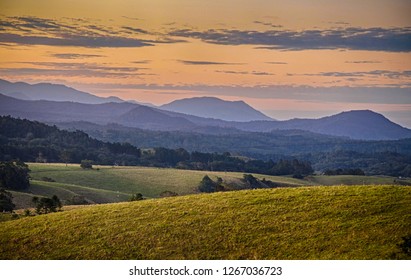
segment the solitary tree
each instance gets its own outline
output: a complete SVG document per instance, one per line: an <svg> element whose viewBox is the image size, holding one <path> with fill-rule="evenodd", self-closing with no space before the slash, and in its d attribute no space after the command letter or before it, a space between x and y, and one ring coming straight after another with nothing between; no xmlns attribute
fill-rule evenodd
<svg viewBox="0 0 411 280"><path fill-rule="evenodd" d="M213 181L211 179L208 175L205 175L199 185L198 188L199 191L202 192L210 193L215 191L216 183Z"/></svg>
<svg viewBox="0 0 411 280"><path fill-rule="evenodd" d="M27 165L23 162L19 161L0 162L0 187L7 189L19 190L28 188L30 185L29 178L29 169Z"/></svg>

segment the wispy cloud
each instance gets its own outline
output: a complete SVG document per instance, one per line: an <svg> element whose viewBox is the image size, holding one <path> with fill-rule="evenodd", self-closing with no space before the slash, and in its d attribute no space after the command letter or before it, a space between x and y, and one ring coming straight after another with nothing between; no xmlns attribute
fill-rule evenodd
<svg viewBox="0 0 411 280"><path fill-rule="evenodd" d="M179 62L186 65L242 65L242 63L229 63L225 62L207 61L201 61L183 60L176 60Z"/></svg>
<svg viewBox="0 0 411 280"><path fill-rule="evenodd" d="M324 72L316 73L294 74L287 74L290 76L315 76L336 77L359 77L372 76L385 77L393 79L404 78L410 78L411 76L411 70L404 71L400 71L378 70L374 70L372 71L365 71L343 72Z"/></svg>
<svg viewBox="0 0 411 280"><path fill-rule="evenodd" d="M281 28L284 26L282 25L274 24L270 22L256 21L252 22L259 25L261 25L273 28Z"/></svg>
<svg viewBox="0 0 411 280"><path fill-rule="evenodd" d="M267 72L259 71L240 71L222 70L218 70L214 72L227 74L244 75L249 75L266 76L270 76L275 75L275 74Z"/></svg>
<svg viewBox="0 0 411 280"><path fill-rule="evenodd" d="M151 60L139 60L137 61L133 61L130 63L139 64L147 64L151 62Z"/></svg>
<svg viewBox="0 0 411 280"><path fill-rule="evenodd" d="M268 64L280 65L284 65L289 64L287 62L283 62L277 61L279 62L276 61L272 61L274 62L264 62Z"/></svg>
<svg viewBox="0 0 411 280"><path fill-rule="evenodd" d="M245 30L223 29L216 30L212 29L204 31L198 31L191 29L183 29L170 32L170 35L174 36L199 39L205 42L213 44L230 45L254 45L260 48L280 50L287 50L332 49L365 50L374 51L401 52L411 52L411 27L397 28L363 28L349 27L336 29L295 31L291 30L273 30L263 31Z"/></svg>
<svg viewBox="0 0 411 280"><path fill-rule="evenodd" d="M141 18L133 17L125 16L121 16L124 18L131 20L138 21L143 20Z"/></svg>
<svg viewBox="0 0 411 280"><path fill-rule="evenodd" d="M258 99L285 99L307 101L317 101L335 103L362 103L366 104L371 102L377 104L411 104L411 87L404 87L404 85L387 87L379 86L370 87L364 86L355 87L335 86L328 87L324 86L320 87L308 86L280 85L236 86L212 85L199 84L189 85L168 85L146 84L110 84L112 85L105 84L100 87L105 89L112 88L113 90L120 89L131 89L151 91L168 94L174 92L191 95L194 93L201 95L216 96L252 97ZM96 89L99 86L95 85Z"/></svg>
<svg viewBox="0 0 411 280"><path fill-rule="evenodd" d="M180 39L174 39L162 34L151 34L147 31L136 27L124 26L120 27L100 25L89 20L81 19L72 19L68 18L60 20L32 17L8 17L0 22L0 30L3 31L0 35L0 43L12 43L24 45L39 45L62 46L73 46L94 48L107 47L115 48L128 47L138 47L153 46L157 44L165 44L185 41ZM141 35L152 35L153 39L144 39L137 37Z"/></svg>
<svg viewBox="0 0 411 280"><path fill-rule="evenodd" d="M130 25L117 26L113 25L106 25L87 19L62 18L58 20L47 18L27 17L6 17L0 20L0 43L10 43L26 45L76 46L94 48L109 47L113 48L130 47L144 47L165 44L186 42L185 38L198 39L211 44L230 45L252 45L258 48L282 50L340 49L397 52L411 52L411 27L398 27L388 28L376 27L372 28L350 27L343 22L337 22L341 27L322 30L317 29L297 31L284 29L283 26L259 20L254 21L255 24L262 25L269 29L264 31L232 29L212 29L199 31L192 28L180 29L172 28L168 31L156 32L137 27L138 21Z"/></svg>
<svg viewBox="0 0 411 280"><path fill-rule="evenodd" d="M89 54L85 54L67 53L58 53L56 54L52 54L51 56L56 58L65 59L78 59L87 58L100 57L104 57L103 55Z"/></svg>
<svg viewBox="0 0 411 280"><path fill-rule="evenodd" d="M122 26L122 28L124 31L125 29L127 33L131 34L135 33L140 34L149 34L149 32L143 29L139 28L132 27L128 26Z"/></svg>
<svg viewBox="0 0 411 280"><path fill-rule="evenodd" d="M29 65L27 67L5 68L0 68L0 74L4 75L23 76L29 76L33 75L42 76L55 76L78 77L84 76L91 77L117 78L136 77L140 76L153 75L153 74L141 71L149 68L133 67L121 67L108 65L104 65L92 63L84 63L52 62L25 62L21 64Z"/></svg>
<svg viewBox="0 0 411 280"><path fill-rule="evenodd" d="M368 60L359 60L355 61L345 61L345 63L354 64L375 64L382 63L382 61Z"/></svg>

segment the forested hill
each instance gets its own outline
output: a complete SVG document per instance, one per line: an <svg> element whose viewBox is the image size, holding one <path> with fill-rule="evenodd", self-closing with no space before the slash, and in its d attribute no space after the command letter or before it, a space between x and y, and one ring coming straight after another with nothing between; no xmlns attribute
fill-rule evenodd
<svg viewBox="0 0 411 280"><path fill-rule="evenodd" d="M0 119L0 160L6 160L19 159L24 161L51 162L69 162L78 163L85 159L89 159L101 164L112 164L118 162L125 162L130 165L137 164L140 154L140 150L132 145L125 143L121 144L117 143L107 143L92 138L82 131L76 131L70 132L65 130L61 130L54 126L50 126L39 122L12 118L8 116L2 116Z"/></svg>
<svg viewBox="0 0 411 280"><path fill-rule="evenodd" d="M232 171L278 175L296 174L301 175L312 172L312 169L319 171L342 169L361 169L367 174L372 175L411 176L411 139L392 141L355 141L346 139L321 137L321 135L299 135L292 131L285 135L267 134L240 134L236 136L215 136L196 134L191 135L180 134L170 135L162 133L156 136L154 132L140 130L132 131L125 130L101 131L92 137L102 138L97 141L84 132L60 130L56 127L33 121L17 119L8 117L0 117L0 161L17 159L33 162L56 162L79 163L85 159L92 160L95 164L112 165L135 165L221 171ZM227 150L212 150L186 149L191 140L212 146L227 148ZM172 139L179 139L181 146L170 146L166 143ZM119 136L114 139L100 136L106 133ZM235 147L239 154L228 148ZM164 140L153 141L159 137ZM149 137L151 145L147 146Z"/></svg>
<svg viewBox="0 0 411 280"><path fill-rule="evenodd" d="M147 149L143 151L127 143L107 143L89 137L86 133L79 131L70 131L60 130L56 127L33 121L17 119L7 116L0 118L0 161L19 159L23 161L38 162L56 162L79 163L83 160L92 160L95 164L110 165L116 164L121 165L135 165L165 167L177 167L183 169L188 169L258 173L274 175L307 175L312 173L313 169L309 163L296 160L281 160L277 162L257 160L246 160L242 158L233 156L229 153L218 154L214 153L188 152L182 148L176 149L158 148Z"/></svg>

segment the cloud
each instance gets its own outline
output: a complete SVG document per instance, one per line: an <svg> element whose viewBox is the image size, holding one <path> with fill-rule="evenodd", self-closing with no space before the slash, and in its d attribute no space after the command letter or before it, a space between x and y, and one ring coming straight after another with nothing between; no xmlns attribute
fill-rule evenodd
<svg viewBox="0 0 411 280"><path fill-rule="evenodd" d="M200 61L182 60L176 60L179 62L186 65L243 65L240 63L228 63L224 62L206 61Z"/></svg>
<svg viewBox="0 0 411 280"><path fill-rule="evenodd" d="M131 20L139 21L142 20L142 19L134 17L124 16L121 17Z"/></svg>
<svg viewBox="0 0 411 280"><path fill-rule="evenodd" d="M1 30L3 31L0 35L0 43L11 43L23 45L39 45L62 46L72 46L94 48L108 47L112 48L153 46L157 44L165 44L181 42L185 40L169 38L165 35L160 35L155 33L151 34L145 30L133 27L126 26L120 27L99 25L84 19L74 19L66 18L59 21L49 19L34 17L8 17L0 22ZM142 39L135 36L140 34L147 35L152 35L153 39Z"/></svg>
<svg viewBox="0 0 411 280"><path fill-rule="evenodd" d="M361 60L363 61L359 60L361 61L345 61L345 63L356 64L375 64L382 63L382 61L373 61Z"/></svg>
<svg viewBox="0 0 411 280"><path fill-rule="evenodd" d="M411 27L397 28L363 28L349 27L345 28L320 30L306 30L302 31L282 30L257 31L251 30L219 29L211 29L204 31L196 31L192 29L183 29L171 31L169 35L181 37L198 39L211 44L230 45L253 45L267 49L296 51L300 50L331 49L365 50L372 51L403 52L411 52Z"/></svg>
<svg viewBox="0 0 411 280"><path fill-rule="evenodd" d="M100 87L106 89L112 88L113 90L126 89L153 91L159 94L163 93L167 94L174 93L191 95L194 93L199 95L216 96L229 96L262 99L285 99L307 101L317 101L335 103L355 103L394 104L411 104L411 87L395 86L377 87L355 87L335 86L325 87L282 85L232 86L196 84L188 85L169 85L147 84L105 84Z"/></svg>
<svg viewBox="0 0 411 280"><path fill-rule="evenodd" d="M267 75L270 76L275 75L275 74L267 72L254 71L248 72L250 71L238 71L222 70L218 70L214 72L228 74L245 75L254 75L263 76Z"/></svg>
<svg viewBox="0 0 411 280"><path fill-rule="evenodd" d="M330 23L328 24L343 25L350 25L350 23L342 21L331 21L327 23Z"/></svg>
<svg viewBox="0 0 411 280"><path fill-rule="evenodd" d="M289 63L285 62L277 62L273 61L275 62L265 62L265 63L270 64L281 65L285 65Z"/></svg>
<svg viewBox="0 0 411 280"><path fill-rule="evenodd" d="M61 46L66 46L87 47L92 48L109 47L113 48L128 47L136 47L153 46L154 44L146 40L141 40L137 39L120 37L108 36L96 36L92 37L86 36L67 36L63 38L54 38L42 36L28 36L6 33L2 33L4 34L0 34L0 42L14 43L18 44L27 45L38 45Z"/></svg>
<svg viewBox="0 0 411 280"><path fill-rule="evenodd" d="M198 31L190 27L185 29L176 29L172 28L168 31L156 32L143 29L133 25L129 26L102 25L89 19L62 18L58 20L52 19L27 16L23 17L6 17L0 20L0 44L40 45L63 46L73 46L93 48L108 47L112 48L153 46L159 44L166 44L188 42L183 38L198 39L211 44L230 45L252 45L258 48L295 51L302 50L331 49L363 50L374 51L401 52L411 52L411 27L400 27L386 28L376 27L372 28L350 27L340 21L340 27L332 29L317 29L297 31L283 29L282 26L263 21L254 21L255 24L266 26L269 30L260 31L254 30L222 29L213 29Z"/></svg>
<svg viewBox="0 0 411 280"><path fill-rule="evenodd" d="M361 77L370 76L387 77L392 79L405 78L410 78L411 76L411 70L405 71L398 71L378 70L374 70L372 71L367 71L345 72L322 72L318 73L300 74L287 74L290 76L315 76L336 77Z"/></svg>
<svg viewBox="0 0 411 280"><path fill-rule="evenodd" d="M149 68L131 67L123 67L103 65L92 63L84 63L52 62L23 62L28 65L28 67L6 68L0 68L0 74L4 75L23 76L29 76L33 75L40 76L58 76L79 77L83 76L92 77L117 78L136 77L150 75L155 75L150 73L141 72L142 70L146 70Z"/></svg>
<svg viewBox="0 0 411 280"><path fill-rule="evenodd" d="M149 34L149 32L145 30L138 28L131 27L127 26L123 26L122 29L126 30L128 32L133 33L148 34Z"/></svg>
<svg viewBox="0 0 411 280"><path fill-rule="evenodd" d="M139 60L137 61L133 61L130 63L139 64L147 64L151 62L151 60Z"/></svg>
<svg viewBox="0 0 411 280"><path fill-rule="evenodd" d="M101 57L105 57L102 55L88 54L84 54L66 53L58 53L56 54L52 54L51 56L56 58L65 59L79 59L86 58Z"/></svg>
<svg viewBox="0 0 411 280"><path fill-rule="evenodd" d="M253 23L261 25L270 27L275 28L281 28L284 26L282 25L277 25L269 22L255 21Z"/></svg>

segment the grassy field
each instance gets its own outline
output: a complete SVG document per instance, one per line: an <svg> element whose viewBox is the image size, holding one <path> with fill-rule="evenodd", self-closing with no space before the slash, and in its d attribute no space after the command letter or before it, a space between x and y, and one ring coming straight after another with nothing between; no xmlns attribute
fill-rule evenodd
<svg viewBox="0 0 411 280"><path fill-rule="evenodd" d="M33 196L51 196L56 195L67 205L74 204L73 199L77 198L91 204L109 203L127 201L133 193L141 193L148 198L157 198L165 191L171 191L181 195L193 194L198 193L197 187L204 176L209 175L214 181L219 177L223 178L225 184L241 186L243 173L199 171L174 169L142 167L96 166L91 170L84 170L77 164L48 164L30 163L31 187L23 192L12 192L17 209L29 208L34 206L31 201ZM309 176L303 180L289 177L273 176L254 174L256 178L269 180L283 186L335 185L388 185L395 184L395 178L391 177L365 176ZM45 182L45 178L54 180L56 182ZM411 179L402 181L411 184Z"/></svg>
<svg viewBox="0 0 411 280"><path fill-rule="evenodd" d="M283 188L204 194L122 203L88 206L62 212L2 222L0 234L0 255L2 259L387 259L398 250L397 245L403 237L411 234L411 188L399 186L334 186L324 187Z"/></svg>
<svg viewBox="0 0 411 280"><path fill-rule="evenodd" d="M314 184L321 185L383 185L396 184L398 179L394 177L384 176L364 176L342 175L335 176L311 176L306 179ZM411 185L411 179L402 179L402 181L407 183Z"/></svg>
<svg viewBox="0 0 411 280"><path fill-rule="evenodd" d="M49 196L56 195L66 204L71 204L71 201L74 196L82 196L90 203L109 203L114 202L127 201L132 193L142 193L145 197L152 198L159 197L162 192L167 191L171 191L181 195L193 194L198 192L197 187L204 176L208 175L215 180L219 177L223 178L226 183L239 183L244 173L197 171L160 168L138 167L128 167L96 166L91 170L83 170L79 165L51 164L46 164L30 163L29 167L31 171L30 175L32 179L30 188L23 193L13 192L15 203L18 208L23 208L32 207L31 200L32 196ZM307 181L287 177L255 175L257 178L270 180L277 183L286 185L297 186L312 184ZM44 182L44 178L52 179L56 182Z"/></svg>

